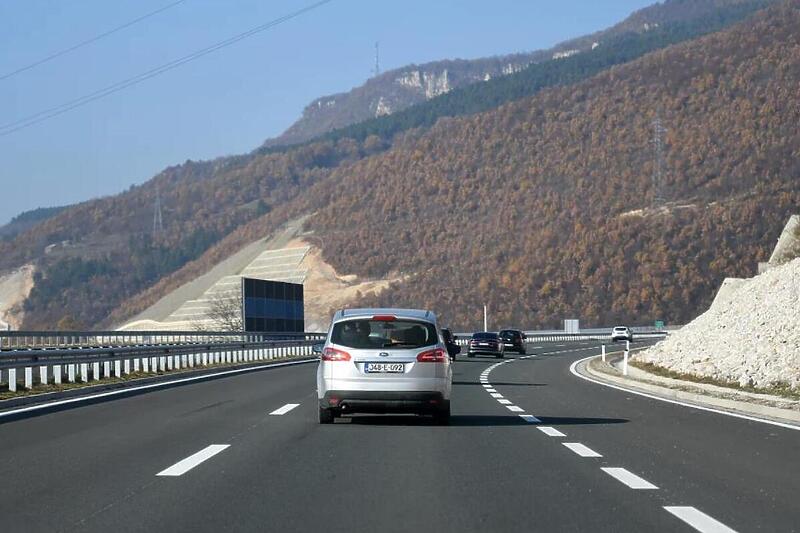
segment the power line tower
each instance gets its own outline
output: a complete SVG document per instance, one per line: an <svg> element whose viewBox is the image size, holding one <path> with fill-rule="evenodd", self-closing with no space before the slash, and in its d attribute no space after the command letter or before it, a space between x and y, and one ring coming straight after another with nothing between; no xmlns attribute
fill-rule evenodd
<svg viewBox="0 0 800 533"><path fill-rule="evenodd" d="M653 194L653 207L657 207L665 202L664 194L663 190L664 186L663 178L664 170L664 150L663 137L667 130L663 125L659 112L652 123L653 131L653 138L651 142L653 146L654 165L652 178Z"/></svg>
<svg viewBox="0 0 800 533"><path fill-rule="evenodd" d="M374 76L376 77L380 74L379 53L379 42L375 41L375 57Z"/></svg>
<svg viewBox="0 0 800 533"><path fill-rule="evenodd" d="M156 186L156 194L154 210L153 227L153 238L156 239L162 234L164 229L163 226L162 207L159 188Z"/></svg>

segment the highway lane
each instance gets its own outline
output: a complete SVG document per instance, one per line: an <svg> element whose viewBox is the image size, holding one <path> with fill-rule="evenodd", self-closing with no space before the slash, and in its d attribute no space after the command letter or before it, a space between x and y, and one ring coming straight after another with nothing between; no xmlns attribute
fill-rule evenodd
<svg viewBox="0 0 800 533"><path fill-rule="evenodd" d="M800 432L649 400L580 380L569 373L570 362L597 352L597 343L537 343L534 357L493 366L497 361L489 358L461 359L455 367L452 425L438 428L422 417L360 417L328 426L317 426L313 363L252 373L180 387L0 424L0 516L9 530L43 531L246 530L407 531L411 529L451 531L693 531L683 521L665 510L665 506L693 507L737 531L793 531L800 527L798 459ZM229 445L179 476L156 475L212 445ZM622 468L659 488L633 490L601 468ZM563 443L580 444L603 457L581 457ZM527 423L518 414L535 415L542 423ZM565 436L550 436L537 428L544 426Z"/></svg>

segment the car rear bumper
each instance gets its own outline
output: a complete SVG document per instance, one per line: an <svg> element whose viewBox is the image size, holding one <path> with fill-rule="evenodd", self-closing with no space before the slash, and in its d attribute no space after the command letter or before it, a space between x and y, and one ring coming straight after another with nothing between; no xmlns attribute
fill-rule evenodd
<svg viewBox="0 0 800 533"><path fill-rule="evenodd" d="M447 400L441 392L433 391L416 391L412 392L400 391L373 391L329 390L319 401L321 408L337 408L346 413L357 413L423 412L424 413L435 412L443 408Z"/></svg>
<svg viewBox="0 0 800 533"><path fill-rule="evenodd" d="M499 349L495 349L487 347L468 347L468 353L473 354L488 354L497 355L503 353L503 350Z"/></svg>

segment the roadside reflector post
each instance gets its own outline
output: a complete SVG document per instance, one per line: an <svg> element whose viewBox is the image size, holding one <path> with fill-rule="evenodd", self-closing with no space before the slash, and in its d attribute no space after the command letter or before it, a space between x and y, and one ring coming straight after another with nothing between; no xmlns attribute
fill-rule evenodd
<svg viewBox="0 0 800 533"><path fill-rule="evenodd" d="M624 353L623 368L623 375L627 376L628 374L628 365L629 351L625 349Z"/></svg>
<svg viewBox="0 0 800 533"><path fill-rule="evenodd" d="M626 351L629 351L630 349L630 341L628 340L626 340Z"/></svg>
<svg viewBox="0 0 800 533"><path fill-rule="evenodd" d="M602 361L605 362L606 362L606 347L604 343L601 348L602 352Z"/></svg>

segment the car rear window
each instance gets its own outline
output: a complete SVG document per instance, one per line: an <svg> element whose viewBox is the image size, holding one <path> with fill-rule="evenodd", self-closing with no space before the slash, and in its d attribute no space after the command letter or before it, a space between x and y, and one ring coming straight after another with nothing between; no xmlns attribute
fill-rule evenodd
<svg viewBox="0 0 800 533"><path fill-rule="evenodd" d="M498 335L494 333L474 333L472 337L474 339L497 339Z"/></svg>
<svg viewBox="0 0 800 533"><path fill-rule="evenodd" d="M437 333L434 324L427 322L401 319L388 321L384 320L362 319L356 319L339 322L334 325L331 335L331 341L336 344L357 349L402 349L417 348L434 345L438 343Z"/></svg>
<svg viewBox="0 0 800 533"><path fill-rule="evenodd" d="M519 331L511 330L504 330L500 332L500 336L502 337L511 338L516 338L514 339L521 337L521 335Z"/></svg>

